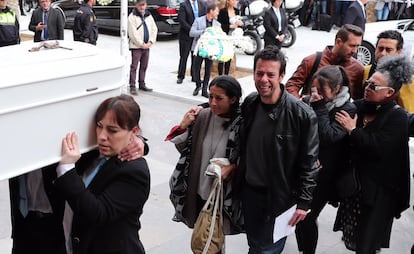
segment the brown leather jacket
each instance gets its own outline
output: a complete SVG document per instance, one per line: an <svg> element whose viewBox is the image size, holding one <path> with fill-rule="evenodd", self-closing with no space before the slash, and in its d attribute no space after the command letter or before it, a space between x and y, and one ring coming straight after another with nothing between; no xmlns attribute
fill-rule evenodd
<svg viewBox="0 0 414 254"><path fill-rule="evenodd" d="M363 97L363 82L364 68L362 64L357 60L353 58L344 62L340 62L336 55L331 52L332 46L327 46L322 53L321 60L318 69L324 66L331 65L340 65L345 68L349 78L350 84L350 91L352 100L359 99ZM316 58L316 53L315 53L304 58L290 79L286 82L286 90L290 93L299 98L299 90L303 87L306 80L311 71Z"/></svg>

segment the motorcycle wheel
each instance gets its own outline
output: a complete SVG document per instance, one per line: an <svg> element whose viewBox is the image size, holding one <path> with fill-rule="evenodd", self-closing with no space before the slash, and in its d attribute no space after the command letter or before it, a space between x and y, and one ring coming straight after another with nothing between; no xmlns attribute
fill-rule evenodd
<svg viewBox="0 0 414 254"><path fill-rule="evenodd" d="M24 0L23 3L23 8L26 13L30 12L30 11L32 8L32 1L30 0Z"/></svg>
<svg viewBox="0 0 414 254"><path fill-rule="evenodd" d="M262 41L259 35L253 31L246 31L243 36L248 37L252 44L253 45L252 50L244 50L244 53L248 55L254 55L256 52L262 48Z"/></svg>
<svg viewBox="0 0 414 254"><path fill-rule="evenodd" d="M290 47L295 43L296 39L296 34L295 29L292 25L288 25L288 31L286 35L285 34L285 39L283 41L281 46L284 47Z"/></svg>
<svg viewBox="0 0 414 254"><path fill-rule="evenodd" d="M38 1L36 0L32 0L32 8L35 9L38 7Z"/></svg>

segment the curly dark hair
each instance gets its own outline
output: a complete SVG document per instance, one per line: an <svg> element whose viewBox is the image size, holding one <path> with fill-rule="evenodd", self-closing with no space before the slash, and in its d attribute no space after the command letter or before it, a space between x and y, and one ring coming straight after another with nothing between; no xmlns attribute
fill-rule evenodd
<svg viewBox="0 0 414 254"><path fill-rule="evenodd" d="M388 81L388 86L391 87L397 91L401 88L402 84L410 83L412 78L413 72L413 66L410 60L406 57L402 55L392 55L388 56L385 56L380 59L377 67L376 71L382 73L387 77Z"/></svg>

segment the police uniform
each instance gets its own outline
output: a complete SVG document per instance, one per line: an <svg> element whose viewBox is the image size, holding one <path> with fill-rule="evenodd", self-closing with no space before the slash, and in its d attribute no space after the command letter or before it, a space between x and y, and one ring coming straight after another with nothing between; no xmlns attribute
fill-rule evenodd
<svg viewBox="0 0 414 254"><path fill-rule="evenodd" d="M18 44L20 43L19 28L19 23L17 19L16 15L7 5L5 8L0 10L0 47L5 46Z"/></svg>
<svg viewBox="0 0 414 254"><path fill-rule="evenodd" d="M96 21L96 17L91 6L84 4L78 9L74 20L73 35L75 41L79 41L86 42L91 44L96 45L97 40L98 36L98 30Z"/></svg>

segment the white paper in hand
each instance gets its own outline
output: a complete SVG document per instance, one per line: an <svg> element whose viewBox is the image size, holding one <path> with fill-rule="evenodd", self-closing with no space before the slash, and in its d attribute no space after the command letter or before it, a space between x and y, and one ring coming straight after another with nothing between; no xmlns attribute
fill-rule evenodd
<svg viewBox="0 0 414 254"><path fill-rule="evenodd" d="M282 238L291 234L295 231L295 226L291 227L288 223L293 216L296 210L296 204L290 208L277 217L276 216L275 222L273 236L273 240L274 244L276 242Z"/></svg>

